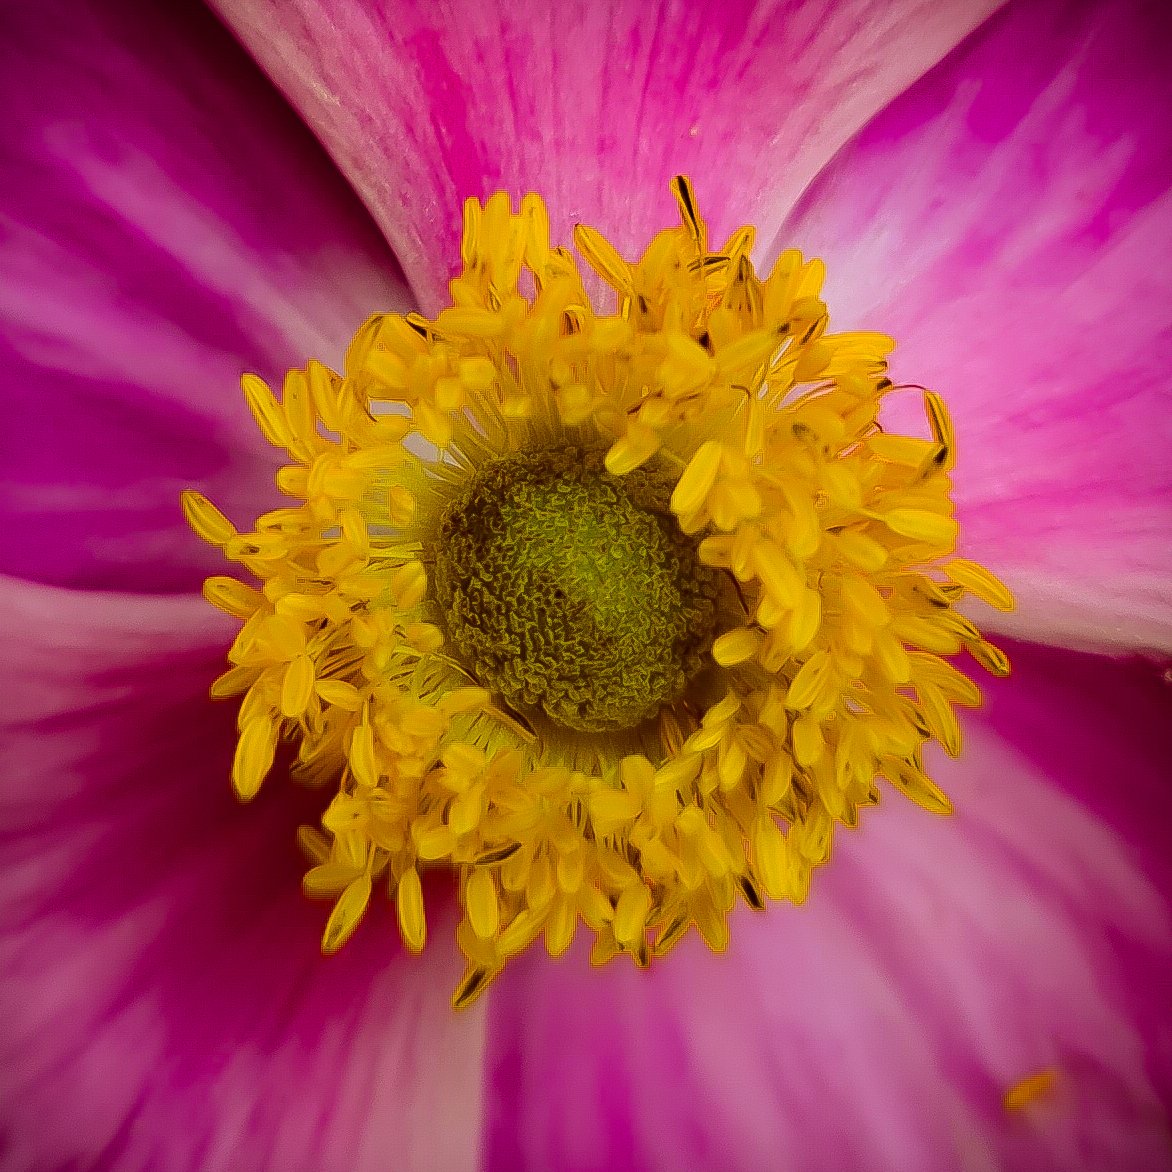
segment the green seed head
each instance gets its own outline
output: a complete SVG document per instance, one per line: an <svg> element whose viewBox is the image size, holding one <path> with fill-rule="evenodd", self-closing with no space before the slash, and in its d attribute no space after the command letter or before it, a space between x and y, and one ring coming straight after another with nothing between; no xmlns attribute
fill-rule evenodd
<svg viewBox="0 0 1172 1172"><path fill-rule="evenodd" d="M718 590L716 571L700 563L694 543L679 531L666 506L671 484L647 468L619 478L605 472L601 453L565 447L504 457L480 469L440 519L433 584L450 640L476 679L522 713L541 714L562 727L582 731L627 730L654 716L662 706L679 698L703 664L713 636Z"/></svg>

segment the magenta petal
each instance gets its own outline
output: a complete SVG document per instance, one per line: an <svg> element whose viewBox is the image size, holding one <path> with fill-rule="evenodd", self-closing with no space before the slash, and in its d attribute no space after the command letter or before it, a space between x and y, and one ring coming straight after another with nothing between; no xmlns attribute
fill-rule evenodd
<svg viewBox="0 0 1172 1172"><path fill-rule="evenodd" d="M1016 676L992 690L989 713L970 723L968 755L937 770L958 808L952 819L929 816L889 791L855 834L843 832L805 907L739 915L728 955L714 958L694 938L645 974L624 963L590 971L581 954L559 965L534 956L503 977L490 1009L491 1105L489 1167L497 1171L530 1169L837 1170L855 1168L913 1172L970 1168L1030 1171L1164 1167L1172 1147L1172 1022L1161 977L1172 961L1167 763L1172 754L1171 689L1152 668L1021 646L1015 650ZM1002 1095L1020 1079L1048 1068L1057 1072L1054 1087L1021 1110L1006 1111Z"/></svg>
<svg viewBox="0 0 1172 1172"><path fill-rule="evenodd" d="M675 6L632 0L579 4L458 0L445 4L395 4L371 0L215 0L225 18L318 134L383 228L423 304L436 308L457 263L461 203L466 196L536 190L549 202L556 241L567 242L574 221L592 222L630 254L642 248L651 232L676 219L666 184L678 172L690 174L717 235L752 219L770 239L782 216L818 169L871 115L931 66L998 5L996 0L917 0L886 6L859 0L786 0Z"/></svg>
<svg viewBox="0 0 1172 1172"><path fill-rule="evenodd" d="M239 394L239 374L248 369L276 378L311 354L336 362L351 334L370 311L403 304L404 290L386 246L322 151L212 15L187 0L164 5L118 0L112 3L6 5L0 22L0 356L3 360L0 522L5 537L0 570L46 582L89 588L174 590L192 587L215 559L183 526L177 494L188 485L207 490L244 521L270 493L275 454L262 443Z"/></svg>
<svg viewBox="0 0 1172 1172"><path fill-rule="evenodd" d="M1166 61L1172 38L1172 10L1161 4L1040 2L1013 5L882 115L827 168L779 239L827 258L829 303L839 325L878 328L898 337L896 376L941 390L955 413L960 445L956 492L971 554L989 562L1016 590L1021 608L1008 627L1036 638L1082 645L1172 648L1172 283L1172 80Z"/></svg>
<svg viewBox="0 0 1172 1172"><path fill-rule="evenodd" d="M231 625L199 601L77 594L0 580L0 609L5 614L0 659L8 689L0 720L0 867L0 1122L5 1168L115 1168L337 1172L394 1167L425 1170L475 1167L481 1130L482 1014L453 1014L447 1001L463 969L454 945L454 900L432 918L429 950L418 960L400 952L393 914L381 894L354 938L336 958L322 959L317 948L327 909L302 897L295 826L313 820L321 799L277 778L246 808L231 797L232 709L204 699Z"/></svg>

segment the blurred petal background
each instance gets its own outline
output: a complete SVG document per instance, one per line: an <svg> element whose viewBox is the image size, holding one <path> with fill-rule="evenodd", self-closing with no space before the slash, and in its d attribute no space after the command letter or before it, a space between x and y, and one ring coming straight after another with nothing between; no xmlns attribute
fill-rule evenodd
<svg viewBox="0 0 1172 1172"><path fill-rule="evenodd" d="M222 3L218 18L194 2L63 1L0 8L0 346L4 347L0 660L8 683L0 727L0 1168L444 1169L1150 1169L1171 1164L1172 1027L1162 990L1172 950L1168 800L1172 554L1172 138L1165 4L1036 2L657 4ZM243 810L231 796L232 711L205 700L231 629L197 597L209 553L184 527L176 498L184 486L209 492L240 520L269 506L274 465L237 393L242 370L273 378L312 355L332 363L370 311L438 307L456 264L461 200L501 189L544 194L560 241L583 220L630 252L672 219L667 180L688 173L716 235L755 222L762 265L788 245L826 257L833 324L896 334L895 378L932 385L949 399L961 441L956 488L965 545L1018 593L1012 679L989 686L960 761L935 763L958 813L943 821L892 799L844 835L806 905L743 916L721 958L692 941L650 972L528 955L471 1011L454 1015L446 1003L460 968L449 923L437 922L424 958L402 956L385 905L336 959L319 958L320 910L302 899L294 827L316 816L313 796L275 785ZM1036 1073L1040 1094L1007 1108L1005 1092Z"/></svg>

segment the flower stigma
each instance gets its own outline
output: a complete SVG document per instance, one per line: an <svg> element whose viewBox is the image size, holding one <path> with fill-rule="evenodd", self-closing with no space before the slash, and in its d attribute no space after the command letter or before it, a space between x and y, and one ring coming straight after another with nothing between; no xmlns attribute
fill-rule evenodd
<svg viewBox="0 0 1172 1172"><path fill-rule="evenodd" d="M719 572L701 563L696 546L670 519L670 481L660 476L660 492L642 467L620 478L606 472L601 451L562 448L522 454L493 462L474 476L468 489L449 509L438 529L434 555L435 593L451 643L474 677L516 709L566 728L597 732L630 729L681 697L688 682L696 675L712 642Z"/></svg>
<svg viewBox="0 0 1172 1172"><path fill-rule="evenodd" d="M182 495L190 526L251 578L209 577L204 596L242 623L212 697L242 696L232 782L242 801L256 796L283 740L295 748L294 776L328 795L320 826L300 829L307 895L332 901L321 948L335 953L358 927L377 884L393 899L404 946L419 953L428 935L422 876L437 869L456 877L462 917L455 934L467 967L452 1004L470 1005L511 958L539 941L556 958L585 927L598 965L623 953L644 967L694 928L713 952L726 949L734 906L806 900L813 869L828 860L835 826L853 827L884 781L926 809L946 814L951 804L925 771L926 744L961 753L957 707L980 705L980 689L948 660L964 651L992 675L1006 676L1009 662L956 607L967 594L1007 611L1013 597L987 569L953 554L958 533L950 493L956 439L942 398L923 391L927 436L894 435L879 425L881 402L898 389L886 376L893 339L879 333L828 333L821 261L785 250L762 280L750 259L755 232L742 227L714 252L687 179L672 181L680 218L630 263L596 230L579 224L573 241L604 294L592 296L572 252L551 246L546 204L530 193L515 214L505 193L465 203L461 269L439 316L375 314L352 339L340 374L315 361L287 375L279 397L256 375L242 378L247 403L267 440L288 455L276 485L291 501L241 532L200 493Z"/></svg>

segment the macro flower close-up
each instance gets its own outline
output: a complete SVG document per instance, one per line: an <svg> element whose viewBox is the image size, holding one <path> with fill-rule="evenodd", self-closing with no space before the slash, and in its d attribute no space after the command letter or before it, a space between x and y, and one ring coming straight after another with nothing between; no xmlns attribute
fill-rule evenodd
<svg viewBox="0 0 1172 1172"><path fill-rule="evenodd" d="M766 0L753 4L486 4L295 0L53 0L0 6L0 344L5 355L0 776L0 1169L303 1170L1144 1170L1172 1166L1172 876L1167 763L1172 757L1172 22L1159 0Z"/></svg>

